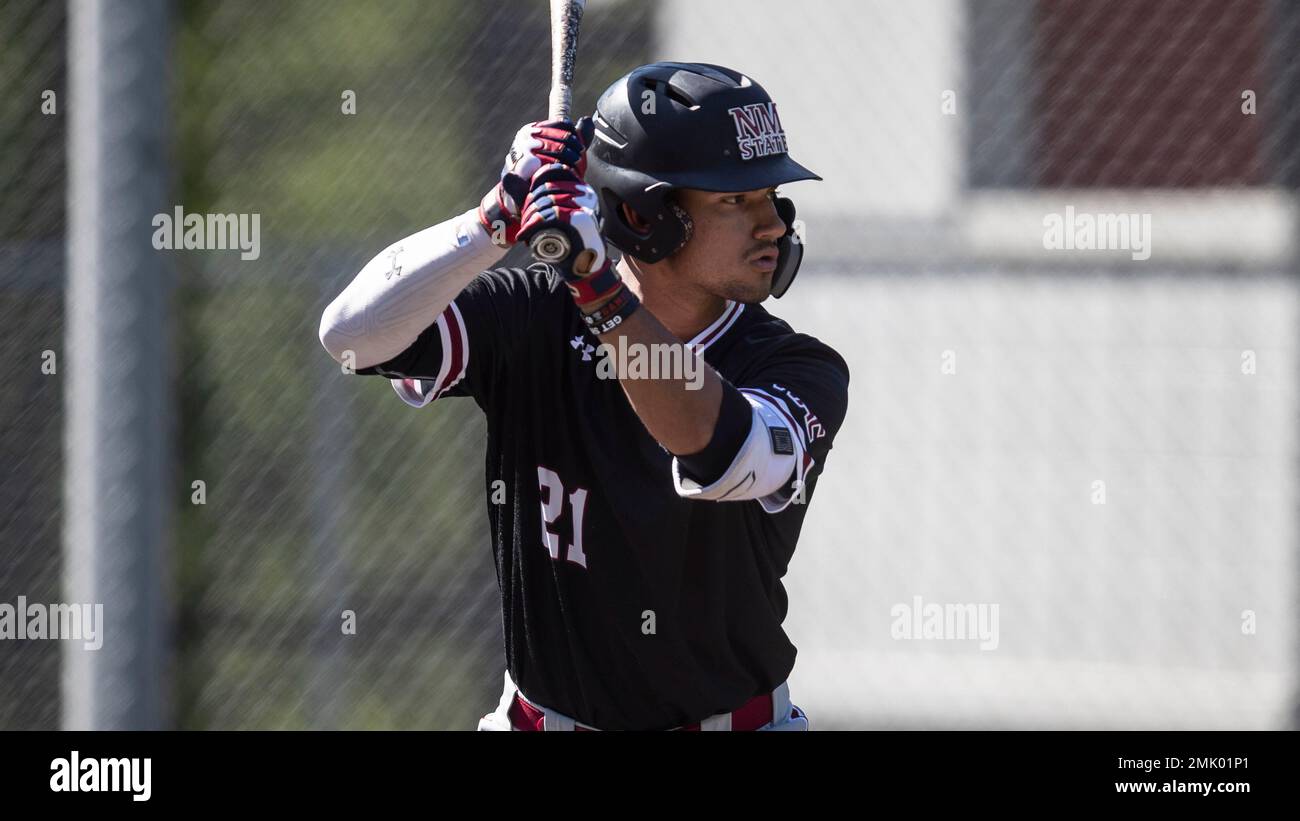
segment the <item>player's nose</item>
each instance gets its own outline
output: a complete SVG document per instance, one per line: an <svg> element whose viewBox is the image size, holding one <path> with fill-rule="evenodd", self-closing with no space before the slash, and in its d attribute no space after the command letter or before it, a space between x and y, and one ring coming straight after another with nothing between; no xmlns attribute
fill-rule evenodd
<svg viewBox="0 0 1300 821"><path fill-rule="evenodd" d="M775 241L786 233L787 228L773 202L769 199L766 206L762 211L762 218L754 231L754 237L758 239Z"/></svg>

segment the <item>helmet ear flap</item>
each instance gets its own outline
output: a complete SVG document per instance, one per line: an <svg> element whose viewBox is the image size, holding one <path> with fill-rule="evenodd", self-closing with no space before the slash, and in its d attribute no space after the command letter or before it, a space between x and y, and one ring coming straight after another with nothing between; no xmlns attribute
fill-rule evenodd
<svg viewBox="0 0 1300 821"><path fill-rule="evenodd" d="M787 198L778 197L774 200L777 211L787 228L786 233L777 241L778 258L769 293L779 299L788 291L798 272L802 259L804 247L803 239L795 232L795 208L793 202Z"/></svg>
<svg viewBox="0 0 1300 821"><path fill-rule="evenodd" d="M658 262L681 248L692 233L693 223L687 212L673 201L671 189L647 176L624 169L610 169L596 156L588 169L595 169L597 180L604 172L631 177L635 183L622 186L618 192L610 185L598 184L601 232L606 241L623 253L647 263ZM644 221L648 227L633 226L622 213L624 204Z"/></svg>

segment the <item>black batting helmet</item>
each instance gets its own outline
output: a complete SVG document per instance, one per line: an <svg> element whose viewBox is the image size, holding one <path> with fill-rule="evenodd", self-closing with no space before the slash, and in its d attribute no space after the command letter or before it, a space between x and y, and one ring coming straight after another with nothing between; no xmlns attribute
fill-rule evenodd
<svg viewBox="0 0 1300 821"><path fill-rule="evenodd" d="M741 73L714 64L661 62L638 67L611 85L599 98L594 115L595 139L588 150L586 180L600 196L603 234L610 244L644 262L656 262L675 252L689 240L692 226L688 214L671 200L670 193L680 187L720 192L756 190L795 181L821 178L789 157L785 134L772 99L760 85ZM775 204L788 230L778 242L779 257L770 292L779 298L792 283L802 257L801 239L794 235L795 208L790 200L778 197ZM620 206L625 203L652 226L639 232L624 219Z"/></svg>

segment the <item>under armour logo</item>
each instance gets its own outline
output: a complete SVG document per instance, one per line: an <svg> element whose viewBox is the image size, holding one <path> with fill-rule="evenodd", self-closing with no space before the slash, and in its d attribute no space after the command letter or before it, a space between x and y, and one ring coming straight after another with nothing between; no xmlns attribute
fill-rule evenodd
<svg viewBox="0 0 1300 821"><path fill-rule="evenodd" d="M592 360L592 354L596 347L586 343L582 335L578 334L570 342L571 347L576 350L581 350L582 354L582 361L586 362Z"/></svg>
<svg viewBox="0 0 1300 821"><path fill-rule="evenodd" d="M401 276L402 268L398 263L398 256L405 250L401 247L397 247L386 254L391 258L391 267L389 271L385 273L385 279L388 280L395 276Z"/></svg>

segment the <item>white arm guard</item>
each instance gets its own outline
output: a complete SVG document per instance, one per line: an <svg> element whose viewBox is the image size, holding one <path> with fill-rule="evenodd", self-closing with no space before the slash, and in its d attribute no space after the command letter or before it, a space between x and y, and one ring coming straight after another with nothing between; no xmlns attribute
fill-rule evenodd
<svg viewBox="0 0 1300 821"><path fill-rule="evenodd" d="M492 242L491 236L478 220L476 208L422 231L391 245L368 263L347 287L324 311L318 332L322 344L337 361L343 362L347 351L353 352L353 367L360 369L386 362L408 348L478 273L493 266L507 251Z"/></svg>
<svg viewBox="0 0 1300 821"><path fill-rule="evenodd" d="M794 499L811 463L797 425L772 399L742 390L753 411L750 431L734 460L722 477L706 487L681 474L677 458L673 459L672 470L677 495L686 498L715 501L740 501L758 499L768 513L779 513Z"/></svg>

